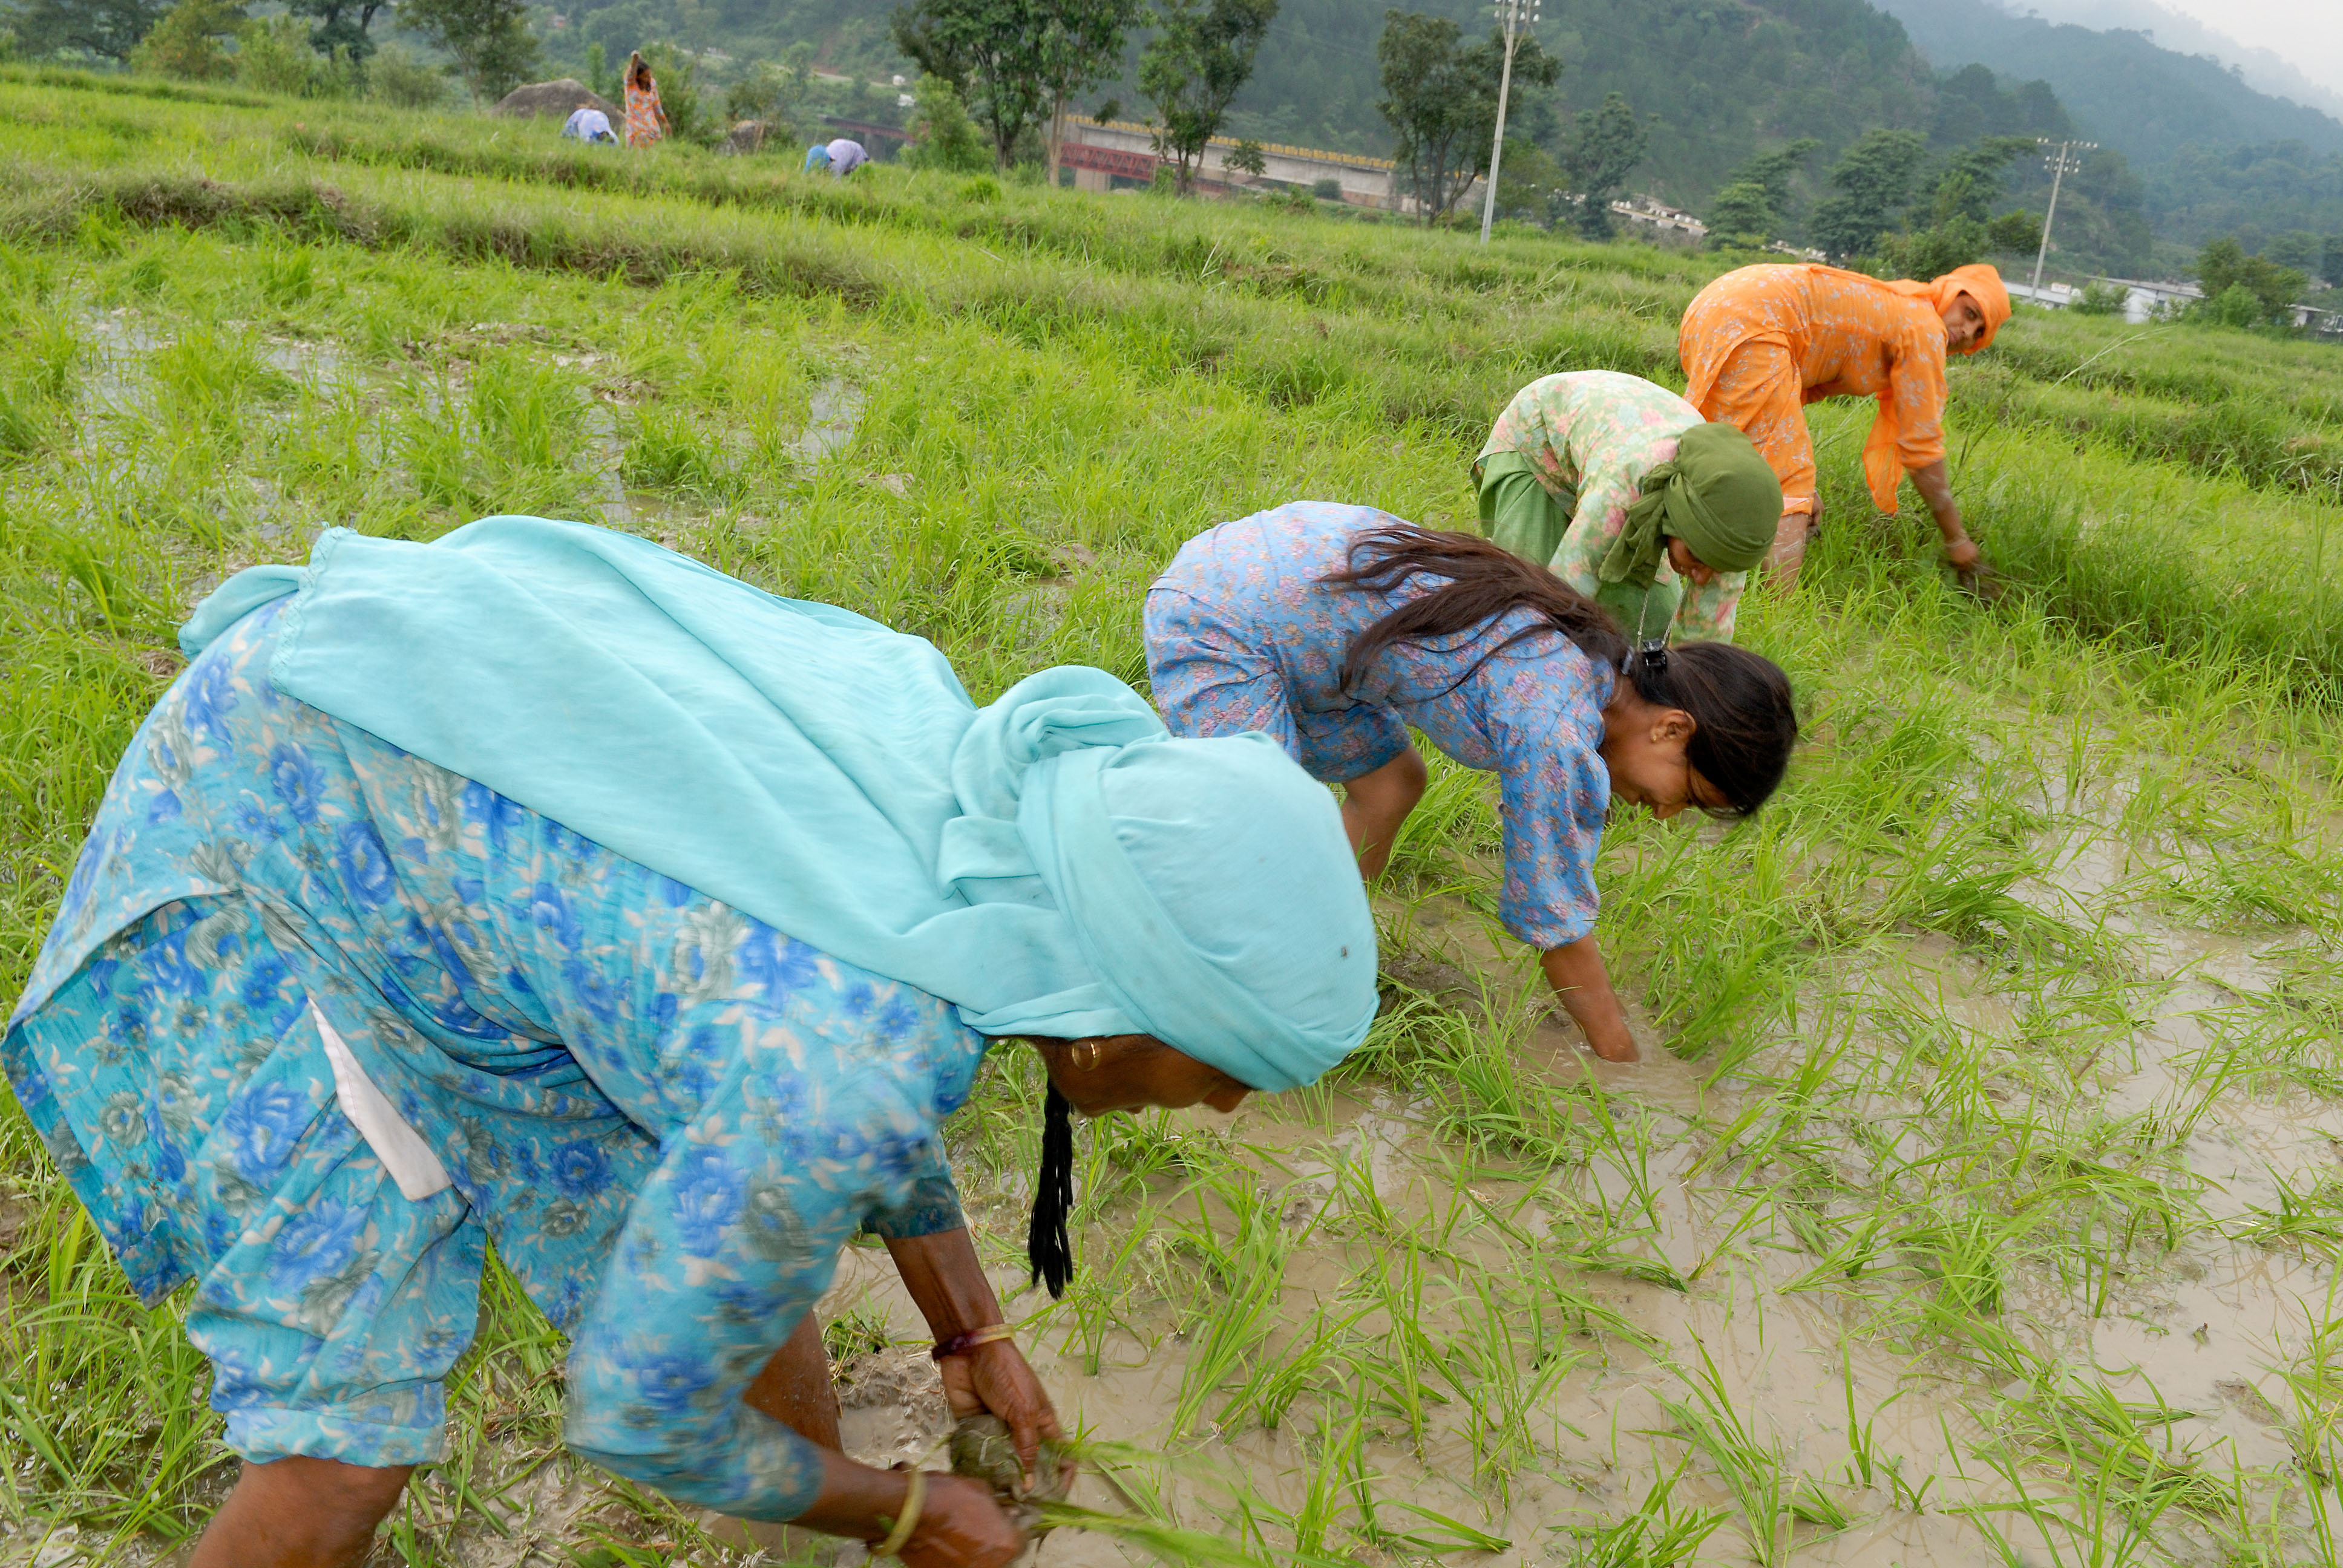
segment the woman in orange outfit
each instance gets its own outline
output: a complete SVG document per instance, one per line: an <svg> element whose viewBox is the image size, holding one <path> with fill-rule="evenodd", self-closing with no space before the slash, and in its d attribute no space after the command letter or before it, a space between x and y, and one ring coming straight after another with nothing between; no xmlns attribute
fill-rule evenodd
<svg viewBox="0 0 2343 1568"><path fill-rule="evenodd" d="M626 144L630 146L648 146L668 136L672 127L648 64L639 51L632 54L623 73Z"/></svg>
<svg viewBox="0 0 2343 1568"><path fill-rule="evenodd" d="M1685 312L1680 330L1680 355L1689 383L1685 397L1708 419L1735 424L1754 441L1781 480L1785 508L1769 562L1784 588L1795 583L1819 505L1815 464L1802 405L1834 396L1875 396L1880 408L1862 454L1869 492L1883 512L1896 513L1899 479L1908 471L1934 514L1952 565L1965 575L1975 569L1979 553L1966 534L1946 476L1942 427L1946 394L1944 367L1948 350L1969 354L1986 347L2011 311L2006 291L1993 266L1977 263L1927 282L1885 281L1821 265L1760 265L1727 272L1702 290Z"/></svg>

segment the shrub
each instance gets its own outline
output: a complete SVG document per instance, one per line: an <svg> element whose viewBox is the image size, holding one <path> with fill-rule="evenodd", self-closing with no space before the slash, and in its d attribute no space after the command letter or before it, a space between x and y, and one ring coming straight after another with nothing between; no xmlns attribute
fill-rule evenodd
<svg viewBox="0 0 2343 1568"><path fill-rule="evenodd" d="M2079 316L2116 316L2125 312L2130 290L2121 286L2102 281L2094 281L2087 284L2072 300L2068 307Z"/></svg>
<svg viewBox="0 0 2343 1568"><path fill-rule="evenodd" d="M352 73L346 50L337 48L332 61L321 59L310 45L307 29L293 15L280 15L246 23L238 32L239 48L235 59L235 75L240 84L266 93L313 97L337 97L347 95Z"/></svg>
<svg viewBox="0 0 2343 1568"><path fill-rule="evenodd" d="M1314 181L1312 186L1312 195L1319 200L1339 202L1343 199L1342 187L1339 179L1332 177L1325 177Z"/></svg>
<svg viewBox="0 0 2343 1568"><path fill-rule="evenodd" d="M2198 310L2223 325L2241 326L2287 320L2290 304L2308 283L2303 273L2280 266L2267 256L2247 255L2235 237L2224 237L2208 243L2200 253L2197 272L2207 300ZM2256 313L2253 320L2235 319L2246 308L2228 299L2233 290L2241 290L2253 300Z"/></svg>
<svg viewBox="0 0 2343 1568"><path fill-rule="evenodd" d="M640 52L650 70L675 139L709 146L720 137L725 127L718 126L699 89L694 57L672 43L658 42L646 45Z"/></svg>
<svg viewBox="0 0 2343 1568"><path fill-rule="evenodd" d="M226 79L236 73L236 61L226 46L245 20L241 5L224 0L177 0L133 50L129 61L133 71L196 81Z"/></svg>
<svg viewBox="0 0 2343 1568"><path fill-rule="evenodd" d="M437 107L445 100L447 77L422 62L402 45L388 43L376 51L367 62L365 72L367 95L377 101L397 107L415 109Z"/></svg>
<svg viewBox="0 0 2343 1568"><path fill-rule="evenodd" d="M2214 325L2242 328L2265 324L2268 319L2268 313L2262 300L2242 283L2236 283L2199 304L2194 313Z"/></svg>
<svg viewBox="0 0 2343 1568"><path fill-rule="evenodd" d="M908 167L944 172L974 173L989 168L993 161L950 83L939 76L925 76L918 84L910 129L911 138L898 160Z"/></svg>

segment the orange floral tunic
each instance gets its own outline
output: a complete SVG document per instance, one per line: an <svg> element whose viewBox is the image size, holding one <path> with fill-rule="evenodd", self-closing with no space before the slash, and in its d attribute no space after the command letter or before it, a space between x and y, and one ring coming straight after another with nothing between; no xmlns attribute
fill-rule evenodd
<svg viewBox="0 0 2343 1568"><path fill-rule="evenodd" d="M1968 294L1986 317L1986 328L1964 353L1985 347L2010 312L2006 294L1990 266L1968 266L1931 282L1889 282L1820 265L1762 265L1739 268L1716 278L1695 297L1683 318L1678 347L1688 381L1686 397L1707 418L1732 422L1750 436L1783 483L1785 513L1813 512L1817 491L1815 467L1802 405L1834 396L1875 397L1880 407L1863 453L1866 484L1879 508L1893 515L1902 474L1943 459L1946 341L1941 313L1957 295Z"/></svg>
<svg viewBox="0 0 2343 1568"><path fill-rule="evenodd" d="M630 79L625 85L625 141L628 146L649 146L663 138L666 129L666 116L655 83L648 87L638 87Z"/></svg>

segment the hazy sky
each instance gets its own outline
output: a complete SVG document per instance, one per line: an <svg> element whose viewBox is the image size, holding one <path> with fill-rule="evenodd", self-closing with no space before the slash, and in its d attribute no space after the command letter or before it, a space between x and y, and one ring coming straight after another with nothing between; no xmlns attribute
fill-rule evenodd
<svg viewBox="0 0 2343 1568"><path fill-rule="evenodd" d="M2330 89L2343 93L2343 0L2159 0L2162 4L2246 45L2272 50L2310 79Z"/></svg>

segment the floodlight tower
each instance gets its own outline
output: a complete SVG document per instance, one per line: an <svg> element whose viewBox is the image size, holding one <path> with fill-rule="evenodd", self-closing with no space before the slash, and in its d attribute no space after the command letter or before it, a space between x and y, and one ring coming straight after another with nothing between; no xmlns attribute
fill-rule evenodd
<svg viewBox="0 0 2343 1568"><path fill-rule="evenodd" d="M2080 172L2083 164L2078 153L2096 149L2098 144L2083 141L2065 141L2056 144L2058 151L2045 157L2045 165L2054 175L2053 187L2044 222L2042 235L2032 278L2032 289L2038 305L2042 276L2063 175ZM2037 146L2047 147L2053 145L2049 139L2037 137Z"/></svg>
<svg viewBox="0 0 2343 1568"><path fill-rule="evenodd" d="M1519 36L1540 20L1540 0L1496 0L1495 11L1503 33L1504 51L1491 159L1481 230L1481 242L1485 245L1491 237L1509 94L1511 70Z"/></svg>

